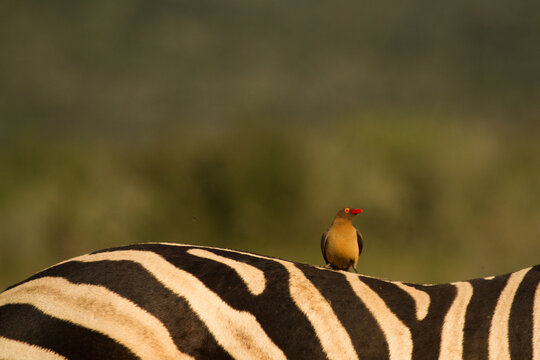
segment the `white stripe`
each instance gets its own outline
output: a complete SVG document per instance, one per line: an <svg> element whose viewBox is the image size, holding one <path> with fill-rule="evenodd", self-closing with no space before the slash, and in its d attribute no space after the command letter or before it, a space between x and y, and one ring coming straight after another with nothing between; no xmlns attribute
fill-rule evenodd
<svg viewBox="0 0 540 360"><path fill-rule="evenodd" d="M68 359L52 351L33 345L17 341L0 336L0 359L5 360L27 360L31 359L48 360L66 360Z"/></svg>
<svg viewBox="0 0 540 360"><path fill-rule="evenodd" d="M441 337L441 345L440 349L439 360L457 360L462 359L463 353L463 341L465 321L466 311L473 294L473 286L468 282L457 282L451 284L455 286L457 292L456 296L444 320Z"/></svg>
<svg viewBox="0 0 540 360"><path fill-rule="evenodd" d="M205 286L198 278L187 272L176 267L157 254L149 251L129 250L120 250L81 256L71 260L89 262L105 260L114 261L128 260L139 263L163 285L186 300L197 315L205 324L220 345L236 359L286 359L284 354L271 340L253 315L248 312L234 309L224 302L220 297Z"/></svg>
<svg viewBox="0 0 540 360"><path fill-rule="evenodd" d="M266 256L252 253L248 252L230 249L211 247L212 246L196 245L185 244L173 243L160 243L156 242L154 243L146 243L149 244L153 244L169 246L184 247L189 247L193 248L204 249L224 251L247 256L257 258L274 261L279 260L273 257Z"/></svg>
<svg viewBox="0 0 540 360"><path fill-rule="evenodd" d="M535 293L534 297L533 316L533 328L532 345L533 349L532 354L533 360L540 360L540 284L538 284Z"/></svg>
<svg viewBox="0 0 540 360"><path fill-rule="evenodd" d="M388 345L390 358L391 360L408 359L412 358L413 345L411 333L407 326L391 311L379 295L368 286L362 282L359 276L351 273L345 273L346 277L355 293L362 301L371 313L379 325L385 336Z"/></svg>
<svg viewBox="0 0 540 360"><path fill-rule="evenodd" d="M339 320L328 302L311 282L306 277L303 272L290 262L278 259L273 259L285 267L289 274L289 287L292 298L297 306L306 316L313 327L318 338L329 360L338 359L349 360L358 359L357 355L349 335Z"/></svg>
<svg viewBox="0 0 540 360"><path fill-rule="evenodd" d="M257 295L263 294L266 284L266 280L264 274L264 272L255 267L248 264L215 254L215 253L201 249L192 248L188 250L187 253L196 256L216 261L228 266L234 270L242 279L252 294Z"/></svg>
<svg viewBox="0 0 540 360"><path fill-rule="evenodd" d="M421 321L427 316L430 303L430 298L429 294L424 291L415 288L411 286L405 284L401 282L391 282L396 285L406 292L412 297L415 302L416 310L416 314L417 320Z"/></svg>
<svg viewBox="0 0 540 360"><path fill-rule="evenodd" d="M489 335L488 352L490 360L503 360L510 359L509 341L508 334L509 321L512 304L517 290L525 275L532 268L528 268L512 273L509 277L506 285L501 293L496 306L492 320Z"/></svg>
<svg viewBox="0 0 540 360"><path fill-rule="evenodd" d="M168 331L159 320L130 301L101 286L82 284L74 284L62 278L54 277L43 277L22 284L3 293L0 299L0 305L19 303L32 305L45 313L57 318L68 321L99 332L108 336L125 346L142 359L153 359L157 356L161 359L190 359L192 358L180 352L172 340Z"/></svg>

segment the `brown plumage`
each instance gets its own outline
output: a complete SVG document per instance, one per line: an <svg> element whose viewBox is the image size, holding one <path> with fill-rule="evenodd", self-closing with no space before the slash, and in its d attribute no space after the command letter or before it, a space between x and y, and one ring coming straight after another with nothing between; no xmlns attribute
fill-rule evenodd
<svg viewBox="0 0 540 360"><path fill-rule="evenodd" d="M363 210L358 209L342 208L336 215L330 228L322 235L321 242L321 249L323 257L328 267L330 267L341 270L348 270L351 265L357 273L356 265L358 258L362 251L363 245L362 235L352 224L352 219Z"/></svg>

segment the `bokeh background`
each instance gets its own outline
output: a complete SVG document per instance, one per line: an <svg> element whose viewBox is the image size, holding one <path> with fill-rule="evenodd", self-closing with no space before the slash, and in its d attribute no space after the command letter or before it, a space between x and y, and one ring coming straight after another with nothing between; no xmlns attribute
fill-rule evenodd
<svg viewBox="0 0 540 360"><path fill-rule="evenodd" d="M540 263L540 1L460 0L450 2L412 1L251 1L165 0L24 1L0 1L0 289L54 263L101 248L140 242L177 242L221 246L322 265L319 240L338 209L345 206L363 208L354 224L364 233L365 249L358 267L362 273L385 278L421 282L443 282L503 273Z"/></svg>

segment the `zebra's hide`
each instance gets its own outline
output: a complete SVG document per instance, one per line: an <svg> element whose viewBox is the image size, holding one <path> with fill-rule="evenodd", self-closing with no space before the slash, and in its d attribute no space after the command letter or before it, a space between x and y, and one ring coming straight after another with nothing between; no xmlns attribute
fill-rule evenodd
<svg viewBox="0 0 540 360"><path fill-rule="evenodd" d="M420 285L389 281L232 250L177 244L139 244L94 252L57 264L0 293L0 359L345 359L540 359L540 265L504 275L439 285Z"/></svg>

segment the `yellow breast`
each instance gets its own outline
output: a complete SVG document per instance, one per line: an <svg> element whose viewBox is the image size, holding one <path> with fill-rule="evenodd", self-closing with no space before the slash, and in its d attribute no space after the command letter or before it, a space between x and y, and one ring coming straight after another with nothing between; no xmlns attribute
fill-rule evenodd
<svg viewBox="0 0 540 360"><path fill-rule="evenodd" d="M340 268L348 268L352 263L356 264L358 260L358 255L359 251L357 239L356 229L350 224L334 224L329 230L327 235L326 252L327 260L333 265Z"/></svg>

